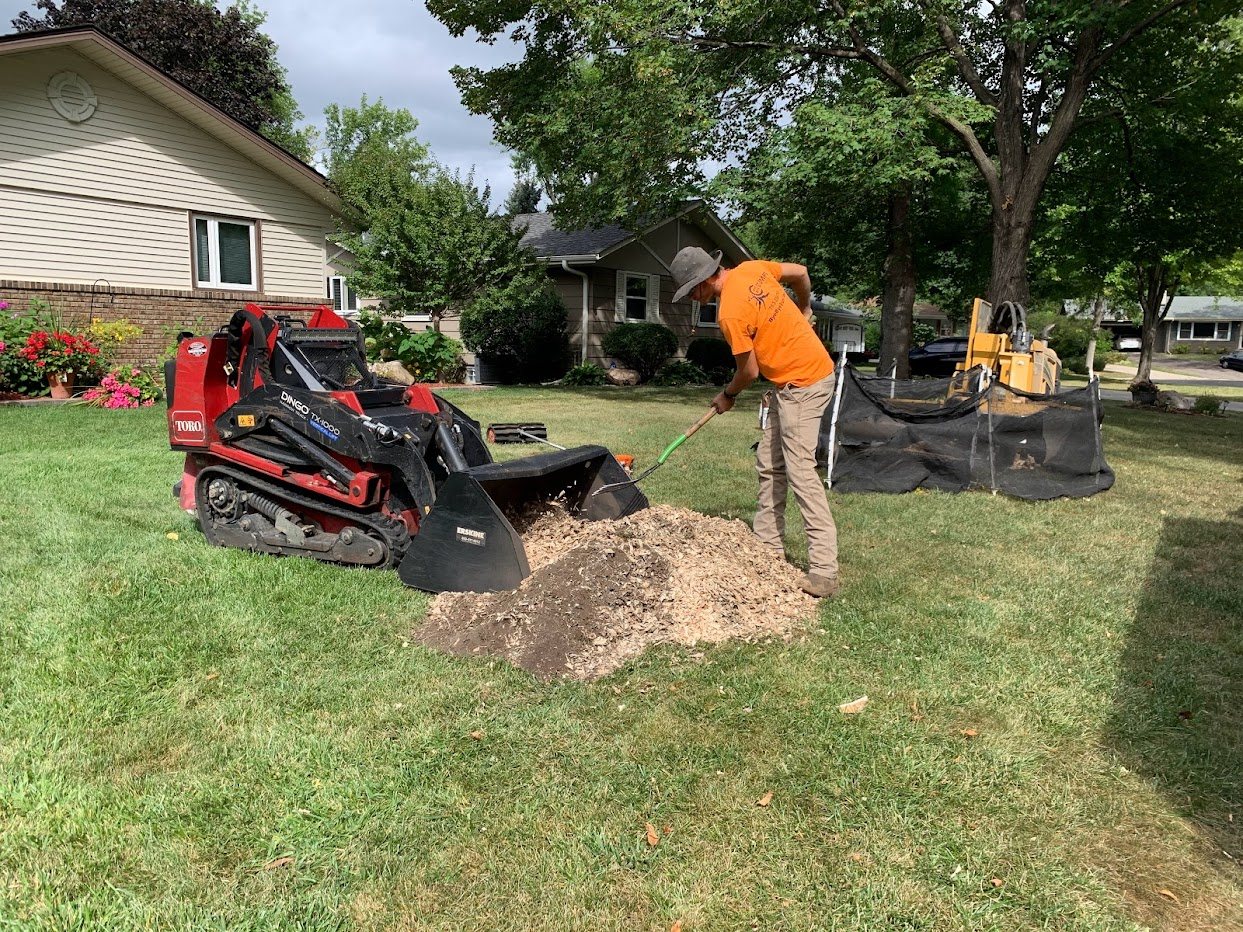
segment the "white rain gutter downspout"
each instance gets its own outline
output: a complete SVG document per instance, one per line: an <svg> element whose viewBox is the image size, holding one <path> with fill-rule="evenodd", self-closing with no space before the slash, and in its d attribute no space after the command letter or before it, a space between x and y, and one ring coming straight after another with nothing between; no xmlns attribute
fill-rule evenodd
<svg viewBox="0 0 1243 932"><path fill-rule="evenodd" d="M562 259L561 266L564 270L581 278L583 283L582 288L581 333L581 343L580 364L586 364L588 356L589 297L589 287L590 279L587 273L569 266L568 260Z"/></svg>

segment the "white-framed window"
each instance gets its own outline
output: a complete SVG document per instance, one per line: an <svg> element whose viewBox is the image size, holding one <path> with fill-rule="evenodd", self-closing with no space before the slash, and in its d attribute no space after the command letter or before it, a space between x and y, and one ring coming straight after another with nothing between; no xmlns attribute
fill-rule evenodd
<svg viewBox="0 0 1243 932"><path fill-rule="evenodd" d="M714 298L711 302L703 303L692 301L692 317L695 328L719 328L718 317L718 300Z"/></svg>
<svg viewBox="0 0 1243 932"><path fill-rule="evenodd" d="M660 276L618 270L617 274L616 307L617 320L635 322L643 321L658 322L660 318L659 310Z"/></svg>
<svg viewBox="0 0 1243 932"><path fill-rule="evenodd" d="M193 215L193 254L195 282L198 287L257 291L256 224L252 221L197 215Z"/></svg>
<svg viewBox="0 0 1243 932"><path fill-rule="evenodd" d="M358 297L353 290L349 288L345 276L330 276L327 280L327 293L334 311L343 312L356 312L358 308Z"/></svg>
<svg viewBox="0 0 1243 932"><path fill-rule="evenodd" d="M1177 325L1177 340L1202 340L1225 341L1230 339L1230 323L1226 321L1180 321Z"/></svg>

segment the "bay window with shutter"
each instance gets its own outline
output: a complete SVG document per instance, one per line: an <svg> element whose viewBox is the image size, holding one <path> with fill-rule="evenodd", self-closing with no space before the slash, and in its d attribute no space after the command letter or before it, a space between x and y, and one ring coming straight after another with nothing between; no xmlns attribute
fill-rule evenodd
<svg viewBox="0 0 1243 932"><path fill-rule="evenodd" d="M256 240L256 226L254 222L208 216L196 215L192 217L194 278L197 287L258 291L258 278Z"/></svg>
<svg viewBox="0 0 1243 932"><path fill-rule="evenodd" d="M711 302L703 303L692 301L694 326L698 328L720 328L717 318L718 310L718 301L714 298Z"/></svg>
<svg viewBox="0 0 1243 932"><path fill-rule="evenodd" d="M616 295L616 317L619 322L659 322L660 276L618 270L617 274Z"/></svg>
<svg viewBox="0 0 1243 932"><path fill-rule="evenodd" d="M344 276L330 276L327 280L328 285L327 294L334 311L354 312L358 310L358 298L356 293L348 287Z"/></svg>

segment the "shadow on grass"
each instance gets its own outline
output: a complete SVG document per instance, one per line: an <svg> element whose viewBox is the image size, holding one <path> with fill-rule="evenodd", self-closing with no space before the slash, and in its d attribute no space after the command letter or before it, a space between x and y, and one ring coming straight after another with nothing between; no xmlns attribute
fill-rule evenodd
<svg viewBox="0 0 1243 932"><path fill-rule="evenodd" d="M1243 417L1210 417L1173 413L1150 408L1137 408L1122 402L1105 401L1104 406L1106 431L1105 438L1105 456L1112 463L1109 429L1133 432L1143 445L1131 454L1135 460L1153 460L1169 455L1222 460L1233 466L1238 464L1240 445L1243 441Z"/></svg>
<svg viewBox="0 0 1243 932"><path fill-rule="evenodd" d="M1243 579L1238 558L1243 551L1243 511L1223 520L1173 519L1165 521L1122 659L1110 731L1112 740L1126 767L1150 780L1168 796L1176 812L1192 821L1217 850L1228 852L1237 866L1243 859Z"/></svg>

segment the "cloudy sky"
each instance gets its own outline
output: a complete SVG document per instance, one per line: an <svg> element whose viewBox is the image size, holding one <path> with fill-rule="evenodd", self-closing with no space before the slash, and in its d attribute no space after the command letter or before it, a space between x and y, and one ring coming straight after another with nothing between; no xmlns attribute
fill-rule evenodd
<svg viewBox="0 0 1243 932"><path fill-rule="evenodd" d="M278 60L286 68L295 99L310 122L322 128L324 108L329 104L356 105L365 93L371 101L382 97L387 106L407 108L420 123L416 135L430 147L437 161L464 172L475 166L477 182L491 182L494 206L500 206L513 183L508 154L492 142L490 120L466 113L448 71L455 64L492 66L517 57L512 45L487 46L470 38L455 39L428 13L421 0L348 0L344 3L310 2L306 0L260 0L255 4L268 14L264 31L278 44ZM33 0L0 0L0 34L11 32L10 21L22 11L35 11Z"/></svg>

